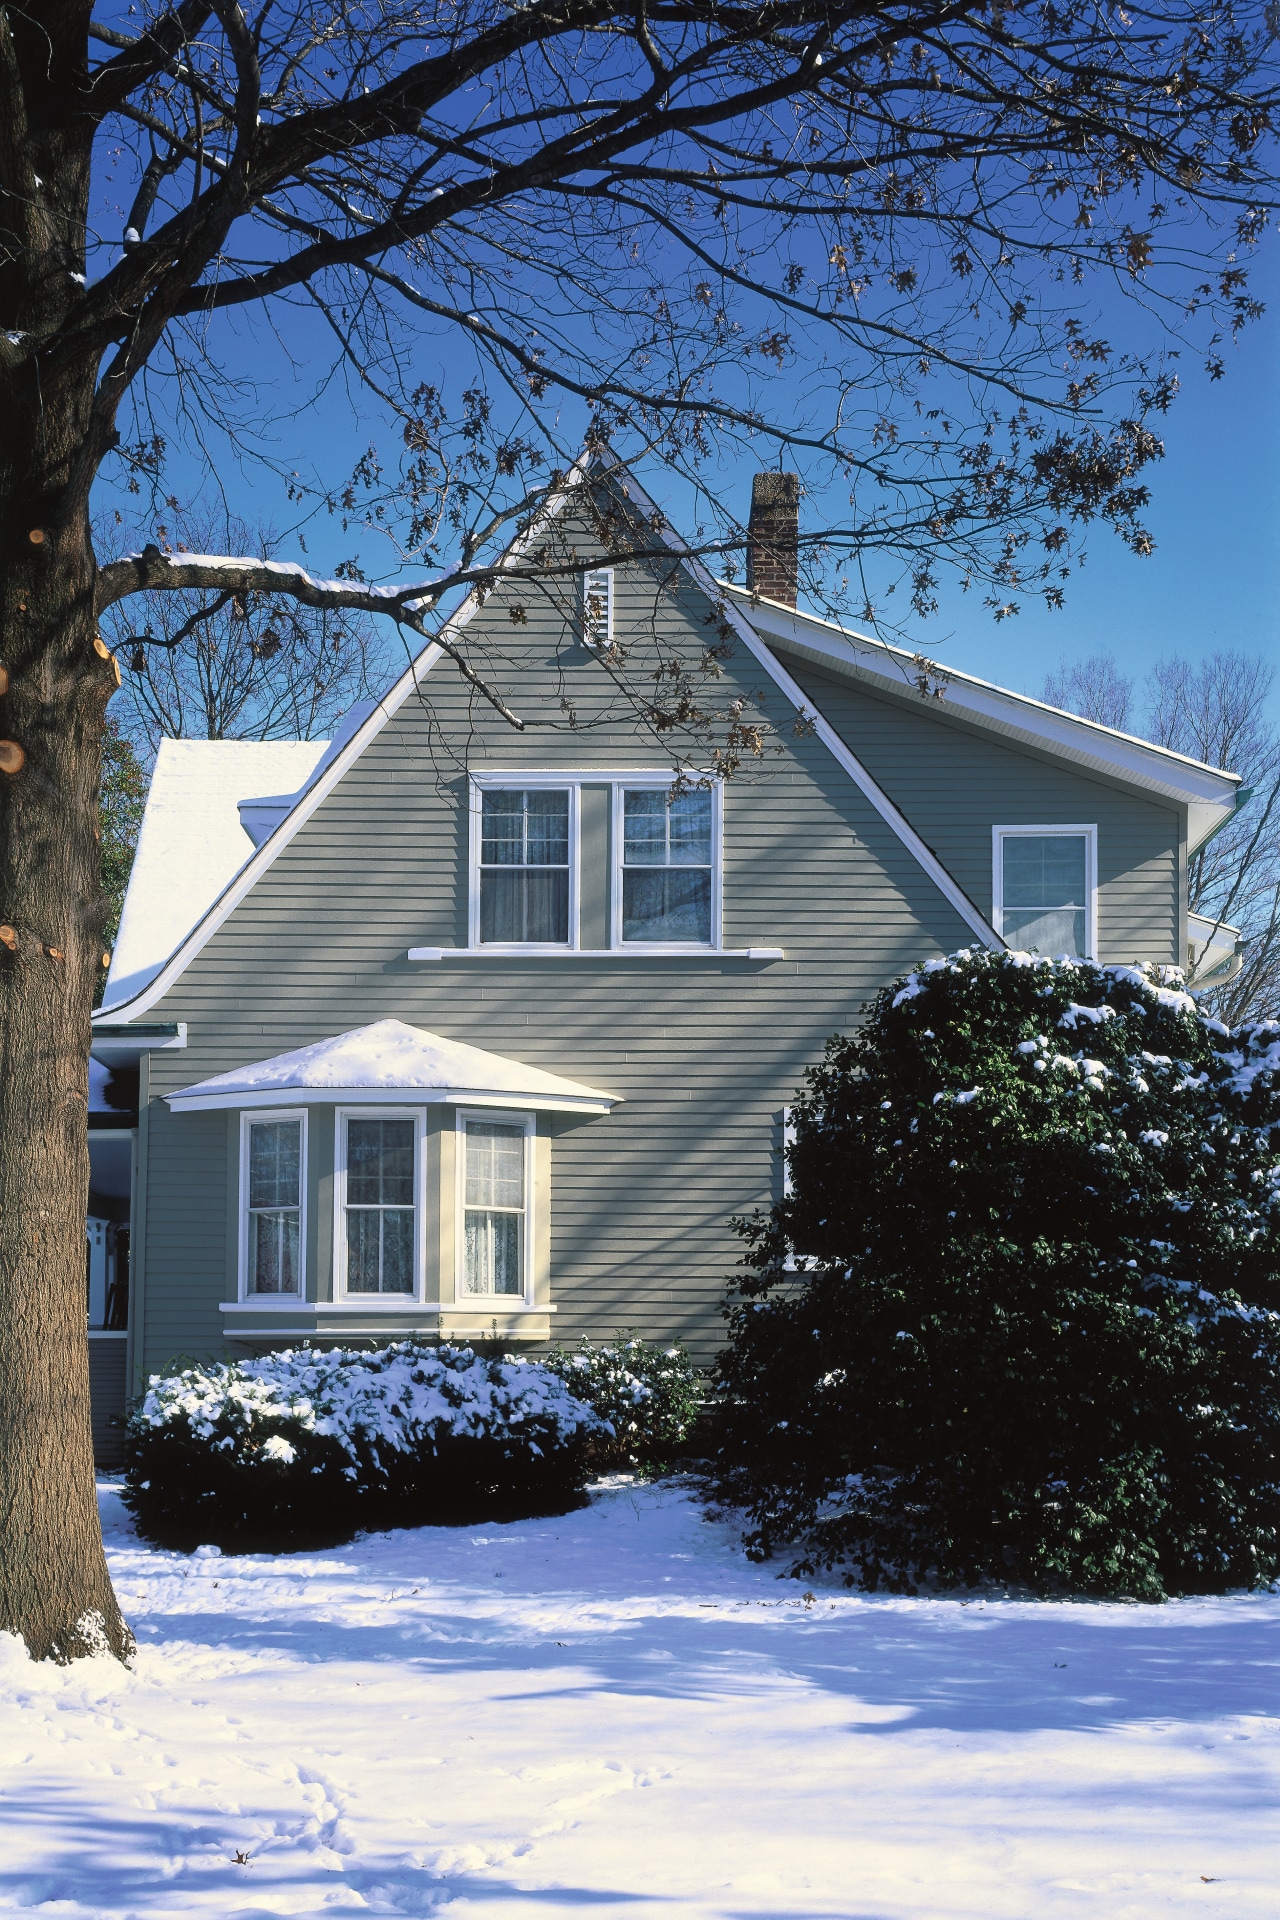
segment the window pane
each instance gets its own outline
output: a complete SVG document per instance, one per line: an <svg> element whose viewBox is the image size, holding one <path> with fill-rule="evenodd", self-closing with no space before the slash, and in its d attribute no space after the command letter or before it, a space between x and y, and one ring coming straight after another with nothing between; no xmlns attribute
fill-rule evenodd
<svg viewBox="0 0 1280 1920"><path fill-rule="evenodd" d="M486 790L481 797L481 861L483 865L529 866L568 865L568 833L569 793L564 790Z"/></svg>
<svg viewBox="0 0 1280 1920"><path fill-rule="evenodd" d="M1012 946L1036 953L1082 957L1085 950L1085 897L1087 866L1086 836L1067 834L1025 835L1006 835L1002 842L1003 888L1003 936Z"/></svg>
<svg viewBox="0 0 1280 1920"><path fill-rule="evenodd" d="M1085 953L1085 915L1083 910L1064 909L1054 910L1006 910L1003 915L1003 935L1008 944L1015 949L1044 956L1083 958Z"/></svg>
<svg viewBox="0 0 1280 1920"><path fill-rule="evenodd" d="M299 1293L299 1215L296 1210L284 1212L252 1212L249 1217L249 1274L250 1292L257 1294Z"/></svg>
<svg viewBox="0 0 1280 1920"><path fill-rule="evenodd" d="M659 941L711 943L711 873L706 870L682 871L670 869L653 871L623 869L622 937L624 941Z"/></svg>
<svg viewBox="0 0 1280 1920"><path fill-rule="evenodd" d="M468 1122L466 1126L465 1201L467 1206L524 1208L525 1133L523 1128L493 1123Z"/></svg>
<svg viewBox="0 0 1280 1920"><path fill-rule="evenodd" d="M353 1293L375 1293L379 1291L380 1246L380 1211L376 1209L350 1209L347 1213L347 1262L346 1283L347 1291Z"/></svg>
<svg viewBox="0 0 1280 1920"><path fill-rule="evenodd" d="M624 792L624 865L666 865L666 830L667 796L665 792L640 790Z"/></svg>
<svg viewBox="0 0 1280 1920"><path fill-rule="evenodd" d="M520 1295L524 1292L521 1275L520 1247L523 1216L518 1213L481 1212L468 1210L465 1222L465 1287L468 1294Z"/></svg>
<svg viewBox="0 0 1280 1920"><path fill-rule="evenodd" d="M534 942L566 944L568 940L569 877L567 868L540 871L482 869L480 887L480 937L482 942Z"/></svg>
<svg viewBox="0 0 1280 1920"><path fill-rule="evenodd" d="M412 1209L387 1209L381 1213L382 1227L382 1292L411 1294L414 1290L413 1270L414 1214Z"/></svg>
<svg viewBox="0 0 1280 1920"><path fill-rule="evenodd" d="M698 789L684 793L672 800L669 809L670 864L677 866L710 865L712 856L711 847L712 797L710 790Z"/></svg>
<svg viewBox="0 0 1280 1920"><path fill-rule="evenodd" d="M352 1119L347 1121L347 1202L353 1206L412 1206L414 1201L414 1123L407 1119Z"/></svg>
<svg viewBox="0 0 1280 1920"><path fill-rule="evenodd" d="M300 1202L300 1120L251 1123L249 1131L249 1208L297 1207Z"/></svg>

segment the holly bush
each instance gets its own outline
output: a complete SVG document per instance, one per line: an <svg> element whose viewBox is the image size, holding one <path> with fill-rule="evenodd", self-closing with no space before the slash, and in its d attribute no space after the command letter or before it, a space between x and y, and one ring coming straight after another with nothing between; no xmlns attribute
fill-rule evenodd
<svg viewBox="0 0 1280 1920"><path fill-rule="evenodd" d="M763 1558L791 1548L795 1574L842 1567L848 1582L893 1588L1009 1581L1035 1589L1155 1598L1267 1583L1280 1571L1280 1033L1274 1021L1233 1032L1199 1013L1175 969L1120 967L968 951L927 964L881 993L855 1035L833 1039L793 1110L789 1194L767 1214L739 1223L748 1251L726 1307L730 1336L717 1373L724 1408L720 1490L747 1507L749 1552Z"/></svg>

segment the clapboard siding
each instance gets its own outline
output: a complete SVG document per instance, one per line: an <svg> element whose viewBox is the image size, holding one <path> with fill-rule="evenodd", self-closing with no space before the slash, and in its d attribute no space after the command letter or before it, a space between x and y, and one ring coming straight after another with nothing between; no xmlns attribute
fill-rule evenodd
<svg viewBox="0 0 1280 1920"><path fill-rule="evenodd" d="M172 1116L157 1096L218 1072L390 1016L623 1095L608 1118L554 1117L551 1163L553 1337L574 1340L630 1327L654 1339L682 1335L704 1356L720 1336L719 1300L739 1253L728 1221L770 1201L777 1190L781 1111L833 1032L847 1029L880 986L919 960L969 942L970 931L815 737L795 730L795 714L751 658L735 653L714 696L721 707L738 695L774 729L769 753L725 788L724 943L784 947L785 960L765 964L728 958L458 959L411 967L407 948L467 941L466 767L626 770L662 766L662 751L635 725L616 716L605 676L548 604L528 605L528 627L512 628L506 587L472 621L468 640L530 727L517 735L442 662L364 753L149 1016L188 1022L188 1050L151 1055L144 1367L178 1352L217 1352L232 1260L233 1133L222 1114ZM986 793L962 799L968 821L947 843L973 898L990 906L990 817L1026 818L1027 792L1048 805L1047 773L1028 757L964 742L964 777ZM917 758L941 753L948 731L925 715L892 716L897 741L857 694L831 713L898 802L941 853L942 784L926 825L920 765L907 781L914 725ZM642 655L646 620L693 652L706 644L708 607L692 589L665 596L644 580L619 582L614 618ZM1131 838L1151 867L1151 904L1124 913L1153 916L1177 841L1175 816L1106 795L1117 820L1132 805ZM562 698L575 705L578 729L565 726Z"/></svg>
<svg viewBox="0 0 1280 1920"><path fill-rule="evenodd" d="M1178 963L1179 845L1182 821L1178 810L1075 771L1049 758L1002 745L966 723L941 718L928 702L902 706L789 657L788 666L831 724L887 791L984 915L992 912L992 828L998 824L1097 824L1099 955L1106 962Z"/></svg>

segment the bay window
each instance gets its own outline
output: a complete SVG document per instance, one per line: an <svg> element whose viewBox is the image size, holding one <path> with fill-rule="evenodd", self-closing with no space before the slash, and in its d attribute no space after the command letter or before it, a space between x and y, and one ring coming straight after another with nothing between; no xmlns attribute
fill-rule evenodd
<svg viewBox="0 0 1280 1920"><path fill-rule="evenodd" d="M305 1243L304 1216L306 1115L274 1115L262 1118L243 1116L241 1128L241 1291L243 1296L301 1295Z"/></svg>
<svg viewBox="0 0 1280 1920"><path fill-rule="evenodd" d="M530 1152L533 1128L530 1116L477 1116L468 1114L459 1116L461 1163L462 1232L460 1238L460 1292L467 1296L525 1297L527 1290L529 1231Z"/></svg>
<svg viewBox="0 0 1280 1920"><path fill-rule="evenodd" d="M348 1296L415 1296L418 1291L418 1221L422 1120L420 1116L346 1113L339 1115L340 1148L338 1169L339 1255L344 1292Z"/></svg>

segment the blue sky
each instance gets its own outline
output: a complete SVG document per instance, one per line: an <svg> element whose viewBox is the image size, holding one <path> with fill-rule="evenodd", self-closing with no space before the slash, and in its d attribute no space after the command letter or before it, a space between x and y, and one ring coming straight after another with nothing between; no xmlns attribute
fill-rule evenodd
<svg viewBox="0 0 1280 1920"><path fill-rule="evenodd" d="M1059 664L1108 650L1139 680L1159 657L1177 652L1197 659L1222 647L1262 653L1279 663L1277 582L1280 556L1280 254L1272 241L1255 263L1255 289L1268 301L1268 312L1226 351L1227 376L1212 385L1190 354L1184 360L1183 391L1162 424L1167 456L1147 473L1154 497L1146 521L1156 540L1155 553L1140 559L1103 527L1091 533L1088 565L1068 582L1066 608L1053 613L1028 598L1019 616L996 624L978 595L944 594L942 613L909 628L910 639L934 659L1021 691L1040 694L1046 674ZM233 369L263 382L261 395L277 422L267 435L281 464L339 484L371 439L392 442L338 375L315 405L314 384L332 358L330 336L299 322L295 309L287 341L262 315L227 324L215 354ZM231 446L215 462L228 505L249 522L270 521L285 534L294 514L278 481L255 463L237 463ZM326 571L354 548L380 577L390 556L323 514L309 521L305 537L311 565ZM660 469L642 475L679 525L688 515L688 505ZM727 477L733 510L745 518L750 493L750 470L738 469ZM184 461L176 459L169 483L182 490ZM773 405L786 404L785 387L772 395ZM113 496L109 479L99 497L106 504ZM297 550L287 533L279 552ZM1280 688L1273 704L1280 720Z"/></svg>

